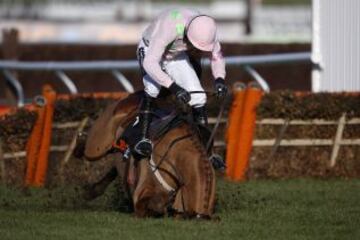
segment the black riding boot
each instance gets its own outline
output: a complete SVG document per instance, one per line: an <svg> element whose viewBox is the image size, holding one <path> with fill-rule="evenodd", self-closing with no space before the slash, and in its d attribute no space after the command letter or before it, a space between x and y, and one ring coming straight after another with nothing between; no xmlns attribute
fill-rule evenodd
<svg viewBox="0 0 360 240"><path fill-rule="evenodd" d="M192 110L193 118L195 122L196 123L203 126L207 128L208 127L208 123L206 107L204 106L202 107L193 107Z"/></svg>
<svg viewBox="0 0 360 240"><path fill-rule="evenodd" d="M205 147L206 149L207 142L210 137L211 132L210 131L208 127L207 112L205 106L201 107L193 107L192 110L193 119L196 124L197 124L201 141Z"/></svg>
<svg viewBox="0 0 360 240"><path fill-rule="evenodd" d="M151 156L152 150L152 143L150 139L149 138L149 128L152 118L152 98L148 95L145 93L143 98L142 103L140 108L139 121L141 132L141 140L135 144L134 150L139 154L145 157L147 157Z"/></svg>
<svg viewBox="0 0 360 240"><path fill-rule="evenodd" d="M200 138L205 147L206 148L211 135L211 132L208 126L207 112L205 106L201 107L194 107L192 108L193 118L195 122L199 125ZM210 143L209 149L205 149L208 151L209 158L215 170L223 170L227 167L226 166L222 157L219 155L212 152L213 143Z"/></svg>

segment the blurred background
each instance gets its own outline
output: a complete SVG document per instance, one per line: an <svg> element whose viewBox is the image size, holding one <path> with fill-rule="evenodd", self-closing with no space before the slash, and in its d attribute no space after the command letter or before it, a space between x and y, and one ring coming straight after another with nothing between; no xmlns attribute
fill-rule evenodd
<svg viewBox="0 0 360 240"><path fill-rule="evenodd" d="M142 31L150 20L154 18L160 11L173 7L187 7L197 9L216 18L219 23L220 37L222 41L231 42L252 42L256 41L265 42L307 42L311 41L311 0L216 0L185 0L177 1L155 0L1 0L0 13L1 20L0 27L4 28L15 27L21 32L21 40L28 42L61 42L72 43L76 42L99 43L136 43L139 39Z"/></svg>
<svg viewBox="0 0 360 240"><path fill-rule="evenodd" d="M246 56L283 53L310 52L311 48L312 21L311 17L312 11L311 0L187 0L175 1L153 0L11 0L0 0L0 21L1 37L0 59L7 60L32 61L83 61L106 60L136 60L136 45L140 38L142 32L150 21L161 11L168 8L177 7L193 8L215 17L218 23L219 36L225 56ZM306 91L311 90L311 61L306 62L283 65L263 65L254 67L266 80L272 90L285 89ZM60 77L71 79L79 92L102 92L126 90L110 72L97 71L73 71L62 72ZM41 86L46 83L51 83L59 93L68 93L69 89L64 82L59 81L59 73L44 71L27 71L17 70L14 75L21 85L26 99L30 99L41 92ZM230 86L236 81L248 82L253 80L245 70L238 66L227 66L227 80ZM122 70L122 74L133 86L135 90L142 89L141 77L139 71L129 70ZM0 102L7 102L14 95L6 84L5 78L9 81L9 73L0 81ZM212 78L210 70L206 68L202 80L205 87L210 89L213 85Z"/></svg>

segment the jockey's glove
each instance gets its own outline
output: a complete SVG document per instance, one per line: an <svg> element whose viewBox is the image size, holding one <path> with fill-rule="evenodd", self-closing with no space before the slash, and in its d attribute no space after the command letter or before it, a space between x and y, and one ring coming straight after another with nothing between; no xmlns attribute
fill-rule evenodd
<svg viewBox="0 0 360 240"><path fill-rule="evenodd" d="M222 78L216 78L215 83L216 96L219 98L222 98L226 97L228 90L227 86L225 84L225 80Z"/></svg>
<svg viewBox="0 0 360 240"><path fill-rule="evenodd" d="M191 100L191 96L189 92L188 92L184 89L178 85L174 82L169 86L169 90L176 96L177 100L181 102L182 103L186 104Z"/></svg>

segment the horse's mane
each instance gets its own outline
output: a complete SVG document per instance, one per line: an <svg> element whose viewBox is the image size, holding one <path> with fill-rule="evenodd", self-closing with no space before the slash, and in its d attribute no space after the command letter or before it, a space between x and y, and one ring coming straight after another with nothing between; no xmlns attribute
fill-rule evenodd
<svg viewBox="0 0 360 240"><path fill-rule="evenodd" d="M140 104L144 95L144 91L137 91L137 92L129 94L126 98L119 100L115 109L114 110L113 115L115 116L119 114L123 115L125 113L128 115L122 120L121 125L123 127L127 126L135 117L139 110ZM164 90L160 91L160 92L159 96L155 99L154 98L154 103L158 108L165 109L169 109L173 110L179 108L174 100L173 96L170 95L168 91L164 89Z"/></svg>
<svg viewBox="0 0 360 240"><path fill-rule="evenodd" d="M204 181L205 186L204 203L204 209L208 209L208 204L211 197L211 190L212 172L212 167L207 155L207 152L204 145L201 141L194 127L189 125L188 131L192 134L189 140L192 142L192 146L196 149L199 154L200 168L202 172L203 170L203 175L206 179Z"/></svg>

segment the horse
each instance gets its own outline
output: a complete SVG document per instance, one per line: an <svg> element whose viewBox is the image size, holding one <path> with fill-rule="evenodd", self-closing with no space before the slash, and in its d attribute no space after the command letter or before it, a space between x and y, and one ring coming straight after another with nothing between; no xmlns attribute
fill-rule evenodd
<svg viewBox="0 0 360 240"><path fill-rule="evenodd" d="M130 196L135 216L140 217L174 216L184 218L199 218L210 219L214 213L215 193L215 173L206 151L205 147L191 121L182 120L159 136L152 137L153 145L153 152L150 159L137 160L133 155L127 159L117 158L114 163L114 168L109 171L101 181L93 185L92 189L98 191L95 195L103 192L105 187L117 176L116 172L124 172L123 182ZM123 134L126 127L133 122L139 112L139 105L143 94L139 92L130 95L124 99L110 105L106 109L94 123L87 136L83 152L84 157L90 161L95 161L112 151L114 142ZM155 102L156 106L169 105L168 99L160 99ZM161 120L153 120L153 125L161 124Z"/></svg>

